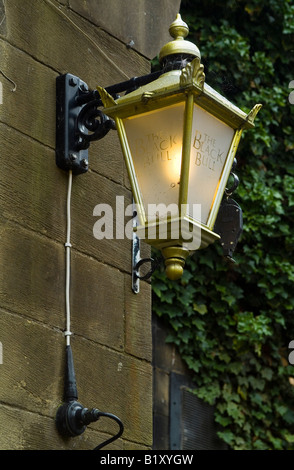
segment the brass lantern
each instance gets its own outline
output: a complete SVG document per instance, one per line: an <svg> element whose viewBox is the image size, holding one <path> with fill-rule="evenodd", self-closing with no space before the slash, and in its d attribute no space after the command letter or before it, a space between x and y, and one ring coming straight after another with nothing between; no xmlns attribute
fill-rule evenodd
<svg viewBox="0 0 294 470"><path fill-rule="evenodd" d="M213 229L243 129L254 127L254 118L262 105L257 105L247 114L234 105L205 83L205 76L199 50L195 45L185 39L189 30L187 25L182 20L179 14L168 30L174 39L160 50L159 59L163 67L163 73L155 80L115 100L103 88L97 87L104 106L103 112L115 121L130 181L137 210L139 223L136 229L139 236L149 244L160 249L165 259L167 277L173 280L181 277L187 256L196 250L205 247L220 237Z"/></svg>

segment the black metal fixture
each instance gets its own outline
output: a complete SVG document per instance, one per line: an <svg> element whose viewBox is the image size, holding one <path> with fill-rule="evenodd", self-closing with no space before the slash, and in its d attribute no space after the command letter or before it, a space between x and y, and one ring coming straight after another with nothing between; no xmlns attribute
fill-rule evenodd
<svg viewBox="0 0 294 470"><path fill-rule="evenodd" d="M117 439L122 435L124 428L123 424L119 418L111 413L103 412L95 408L89 409L83 406L78 400L78 396L74 365L72 350L70 345L66 347L66 369L64 389L64 403L58 408L56 416L56 425L60 434L66 437L74 437L82 434L86 429L89 424L97 421L102 417L110 418L111 419L118 423L119 427L118 433L94 448L94 450L99 450Z"/></svg>
<svg viewBox="0 0 294 470"><path fill-rule="evenodd" d="M226 189L224 198L221 204L215 224L214 229L220 236L220 243L222 247L224 257L228 259L229 261L234 262L233 255L235 249L243 230L243 217L242 210L239 204L234 200L231 197L239 185L239 177L234 173L237 162L235 158L231 171L231 175L233 179L233 183L231 187Z"/></svg>

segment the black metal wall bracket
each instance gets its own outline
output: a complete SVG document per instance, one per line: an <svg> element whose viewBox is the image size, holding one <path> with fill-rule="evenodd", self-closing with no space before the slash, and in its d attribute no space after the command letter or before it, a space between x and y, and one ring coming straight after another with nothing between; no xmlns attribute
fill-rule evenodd
<svg viewBox="0 0 294 470"><path fill-rule="evenodd" d="M75 174L85 173L88 169L88 150L91 141L98 140L104 137L110 130L115 128L114 121L107 117L102 111L98 109L101 104L99 93L95 90L89 91L87 84L78 77L71 74L67 74L57 77L56 82L56 163L58 167L64 170L70 170Z"/></svg>

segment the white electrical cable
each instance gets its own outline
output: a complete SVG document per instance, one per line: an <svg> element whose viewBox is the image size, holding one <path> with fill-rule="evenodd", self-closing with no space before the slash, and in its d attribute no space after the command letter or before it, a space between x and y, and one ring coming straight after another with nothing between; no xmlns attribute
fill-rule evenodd
<svg viewBox="0 0 294 470"><path fill-rule="evenodd" d="M70 260L71 250L70 252L72 246L70 241L71 237L71 202L72 180L72 172L70 169L69 174L68 182L67 203L67 228L65 248L66 250L66 272L65 293L66 315L66 331L63 333L66 337L66 345L69 346L70 344L70 338L71 334L70 327L71 316L70 309Z"/></svg>

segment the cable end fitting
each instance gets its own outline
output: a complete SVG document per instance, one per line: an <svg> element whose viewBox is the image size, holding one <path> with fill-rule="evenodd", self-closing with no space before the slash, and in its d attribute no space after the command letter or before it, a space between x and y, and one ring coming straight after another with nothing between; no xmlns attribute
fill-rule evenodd
<svg viewBox="0 0 294 470"><path fill-rule="evenodd" d="M56 424L59 431L61 435L68 436L77 436L83 433L86 429L89 424L97 421L101 415L101 412L97 409L89 409L82 406L77 400L72 400L67 402L60 406L57 412L56 419Z"/></svg>
<svg viewBox="0 0 294 470"><path fill-rule="evenodd" d="M60 434L64 436L71 437L77 436L81 434L86 430L86 426L77 418L77 413L84 409L83 407L78 401L74 400L72 401L66 402L58 408L56 416L56 425L58 430Z"/></svg>

